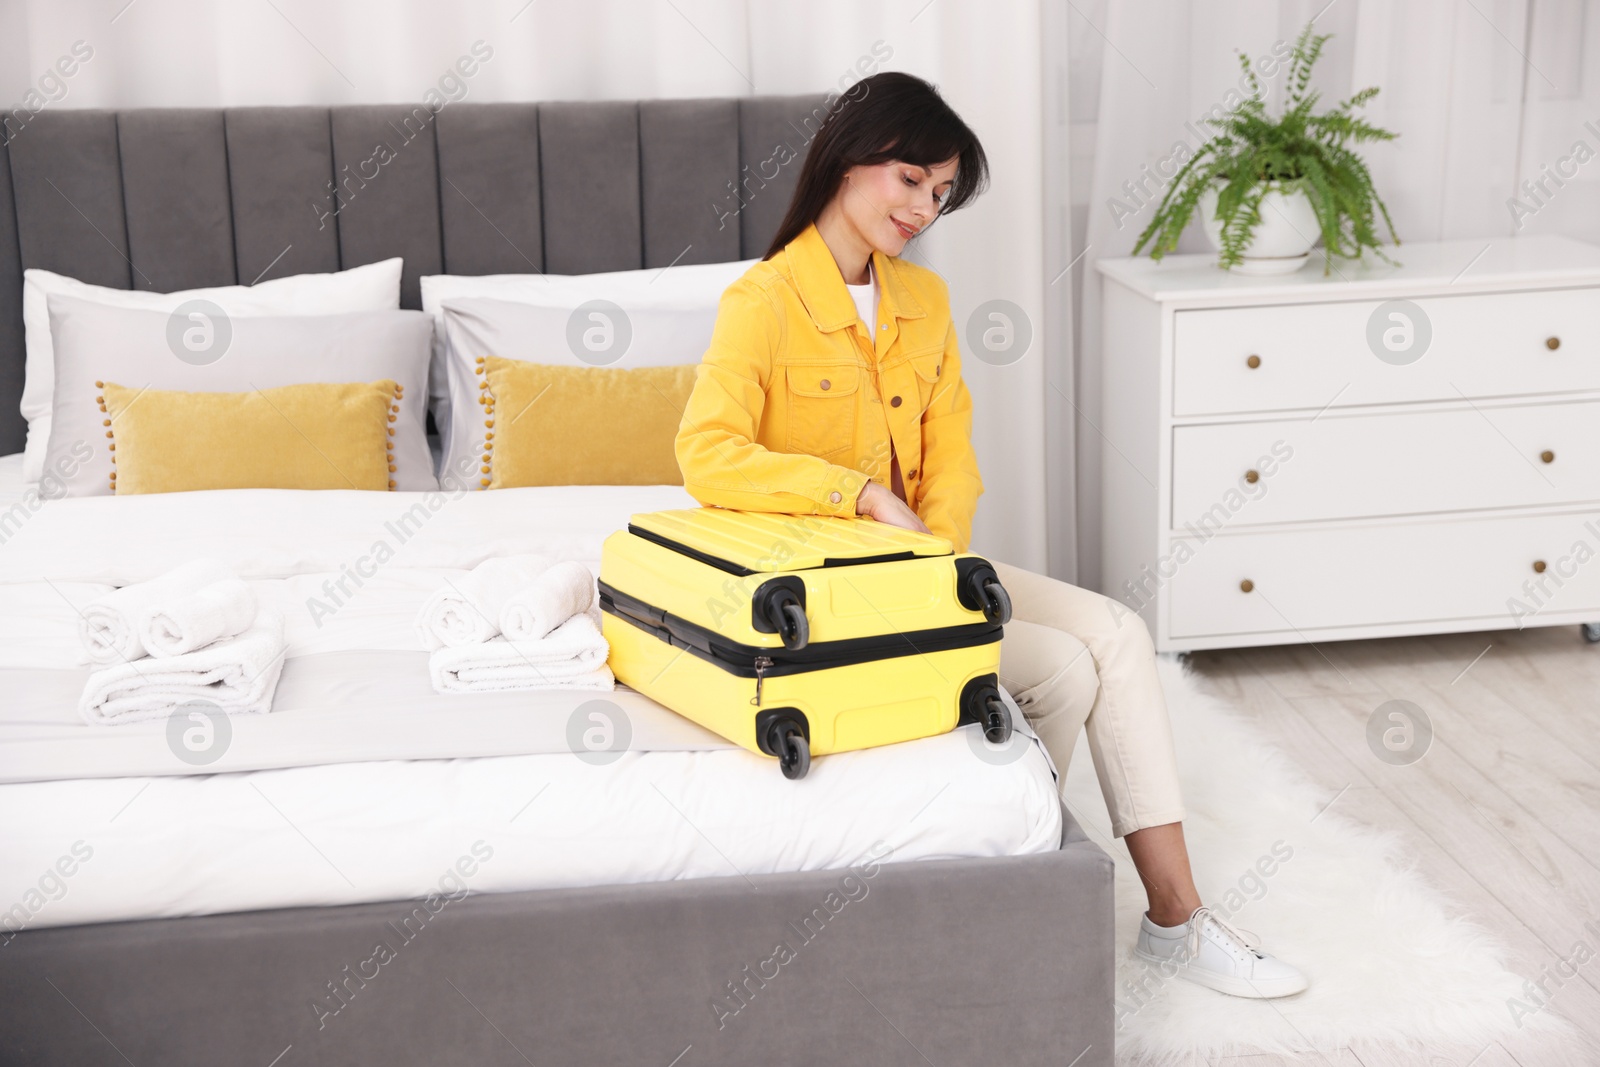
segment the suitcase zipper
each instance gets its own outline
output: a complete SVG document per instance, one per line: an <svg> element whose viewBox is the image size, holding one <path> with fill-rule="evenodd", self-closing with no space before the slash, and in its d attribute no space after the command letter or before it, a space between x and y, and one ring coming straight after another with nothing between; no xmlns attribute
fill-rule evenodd
<svg viewBox="0 0 1600 1067"><path fill-rule="evenodd" d="M649 633L673 647L680 648L735 675L756 679L758 696L751 703L759 705L764 678L851 665L871 661L976 646L1002 640L1002 625L985 621L885 635L813 643L800 650L771 649L724 640L721 634L638 600L602 581L598 583L601 609Z"/></svg>
<svg viewBox="0 0 1600 1067"><path fill-rule="evenodd" d="M755 673L756 681L755 694L750 703L758 707L761 705L762 696L763 678L765 671L774 665L774 660L769 656L761 655L754 658Z"/></svg>

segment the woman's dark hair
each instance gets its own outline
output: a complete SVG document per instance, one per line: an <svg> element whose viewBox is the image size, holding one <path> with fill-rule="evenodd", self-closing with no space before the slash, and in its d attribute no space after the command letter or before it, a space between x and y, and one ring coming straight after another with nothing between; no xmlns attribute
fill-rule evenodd
<svg viewBox="0 0 1600 1067"><path fill-rule="evenodd" d="M763 258L768 260L814 222L842 184L845 173L855 166L900 161L929 168L957 159L957 173L934 219L959 209L987 188L987 159L975 134L945 102L929 82L902 72L881 72L856 83L836 100L814 137L799 174L797 186L785 216Z"/></svg>

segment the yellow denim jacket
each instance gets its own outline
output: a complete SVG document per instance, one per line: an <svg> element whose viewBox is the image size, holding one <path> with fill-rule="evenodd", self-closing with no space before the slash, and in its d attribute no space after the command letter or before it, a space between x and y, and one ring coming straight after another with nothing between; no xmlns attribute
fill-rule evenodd
<svg viewBox="0 0 1600 1067"><path fill-rule="evenodd" d="M756 264L722 294L711 344L702 362L674 443L686 490L703 504L753 511L854 516L858 495L868 479L890 487L890 441L899 460L907 502L934 534L950 539L957 552L967 551L977 499L984 490L971 441L972 401L961 376L957 332L950 315L947 284L933 271L875 251L872 258L881 293L877 321L869 335L828 247L813 223L774 257Z"/></svg>

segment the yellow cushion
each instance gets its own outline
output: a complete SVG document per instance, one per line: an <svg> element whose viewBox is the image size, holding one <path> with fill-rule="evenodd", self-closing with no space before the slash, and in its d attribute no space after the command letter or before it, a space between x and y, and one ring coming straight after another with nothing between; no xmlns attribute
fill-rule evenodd
<svg viewBox="0 0 1600 1067"><path fill-rule="evenodd" d="M479 400L484 412L483 472L488 489L552 485L682 485L682 477L674 454L674 440L695 379L696 365L628 369L547 365L489 356L482 366L487 387Z"/></svg>
<svg viewBox="0 0 1600 1067"><path fill-rule="evenodd" d="M236 393L165 391L127 387L109 381L102 383L102 408L115 465L111 484L117 495L234 488L269 488L382 490L391 489L393 422L398 413L396 383L388 379L369 383L305 384Z"/></svg>

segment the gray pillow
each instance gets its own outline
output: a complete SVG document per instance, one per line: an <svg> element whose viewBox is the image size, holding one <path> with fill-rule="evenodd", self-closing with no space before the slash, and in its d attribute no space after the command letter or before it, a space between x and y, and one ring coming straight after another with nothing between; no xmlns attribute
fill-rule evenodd
<svg viewBox="0 0 1600 1067"><path fill-rule="evenodd" d="M61 476L68 496L110 495L109 474L113 469L95 382L109 380L128 387L197 392L240 392L306 383L353 383L390 379L402 385L403 394L394 428L395 479L397 491L438 489L424 428L432 328L430 317L418 311L372 311L310 316L229 317L213 304L195 300L171 312L121 308L54 294L48 298L56 385L45 467Z"/></svg>

